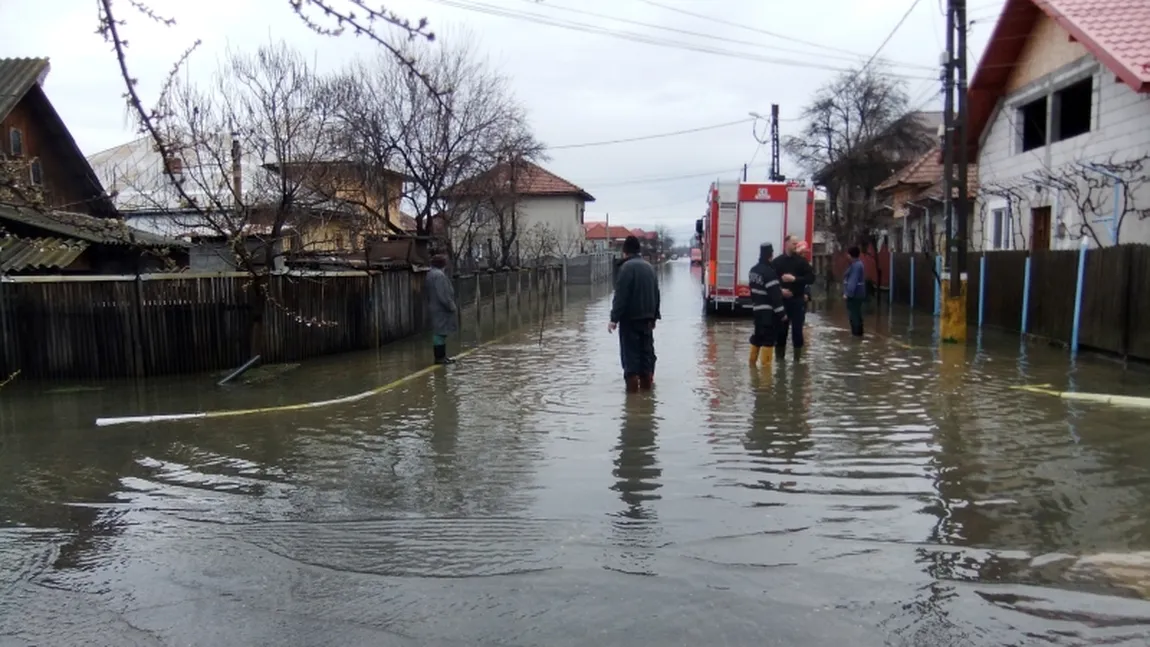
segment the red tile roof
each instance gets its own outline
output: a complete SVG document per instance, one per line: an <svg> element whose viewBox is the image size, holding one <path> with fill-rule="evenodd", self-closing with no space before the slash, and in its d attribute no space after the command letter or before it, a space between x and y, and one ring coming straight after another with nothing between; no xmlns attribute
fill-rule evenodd
<svg viewBox="0 0 1150 647"><path fill-rule="evenodd" d="M1015 64L1041 14L1045 13L1097 58L1115 75L1137 92L1150 93L1150 3L1146 0L1007 0L993 31L989 43L969 84L968 97L969 120L968 143L975 146L1006 87Z"/></svg>
<svg viewBox="0 0 1150 647"><path fill-rule="evenodd" d="M932 184L942 176L943 168L941 156L941 147L936 146L914 160L877 186L876 191L883 191L894 188L899 185L908 185L915 186Z"/></svg>
<svg viewBox="0 0 1150 647"><path fill-rule="evenodd" d="M527 196L575 196L592 203L596 198L580 187L531 162L524 162L515 166L515 174L511 173L513 166L509 164L502 164L474 177L456 184L443 192L444 197L468 197L486 192L493 183L509 183L511 178L515 180L517 194Z"/></svg>
<svg viewBox="0 0 1150 647"><path fill-rule="evenodd" d="M630 230L622 226L614 225L610 226L610 236L607 235L607 224L603 222L584 222L585 234L586 239L601 239L622 240L634 233Z"/></svg>

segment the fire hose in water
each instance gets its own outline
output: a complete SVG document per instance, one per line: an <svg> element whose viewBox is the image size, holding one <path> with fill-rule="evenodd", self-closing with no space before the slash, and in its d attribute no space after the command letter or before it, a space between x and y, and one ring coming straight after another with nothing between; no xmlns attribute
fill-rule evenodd
<svg viewBox="0 0 1150 647"><path fill-rule="evenodd" d="M1053 396L1061 399L1102 404L1126 408L1150 409L1150 397L1127 396L1119 395L1062 391L1054 390L1050 384L1022 386L1010 387L1013 389L1038 394Z"/></svg>

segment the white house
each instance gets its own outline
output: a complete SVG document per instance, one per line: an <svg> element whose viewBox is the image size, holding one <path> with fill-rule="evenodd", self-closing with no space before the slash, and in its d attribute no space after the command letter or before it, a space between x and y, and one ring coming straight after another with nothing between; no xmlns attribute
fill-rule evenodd
<svg viewBox="0 0 1150 647"><path fill-rule="evenodd" d="M969 84L969 143L978 166L979 197L972 214L972 247L979 250L1014 249L1062 249L1076 247L1084 236L1091 246L1150 241L1150 82L1150 2L1143 0L1007 0L986 50ZM1114 185L1122 189L1119 219L1114 219Z"/></svg>
<svg viewBox="0 0 1150 647"><path fill-rule="evenodd" d="M511 202L521 245L542 244L544 253L557 256L570 256L580 253L584 237L585 205L596 198L580 187L531 162L522 162L511 169L509 165L503 165L453 187L444 192L451 206L495 196Z"/></svg>

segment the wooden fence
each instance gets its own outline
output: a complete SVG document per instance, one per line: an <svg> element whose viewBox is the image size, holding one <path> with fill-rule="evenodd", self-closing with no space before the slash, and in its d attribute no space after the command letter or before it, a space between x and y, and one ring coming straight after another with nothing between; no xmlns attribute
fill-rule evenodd
<svg viewBox="0 0 1150 647"><path fill-rule="evenodd" d="M320 355L372 348L420 332L424 326L423 273L403 269L378 273L344 272L310 276L280 275L269 277L268 298L262 313L262 325L254 327L250 276L243 274L167 274L132 277L41 277L0 281L0 380L18 370L26 378L103 378L140 377L221 370L238 366L249 359L257 346L263 363L298 361ZM456 277L458 303L463 307L493 296L550 289L561 284L563 268L551 267Z"/></svg>
<svg viewBox="0 0 1150 647"><path fill-rule="evenodd" d="M1072 335L1079 251L998 251L969 254L967 308L968 324L979 325L980 285L982 296L982 325L1022 332L1023 304L1027 304L1027 334L1069 344ZM1123 245L1087 251L1079 332L1079 346L1136 359L1150 360L1150 245ZM915 310L934 311L936 277L933 258L923 254L894 254L893 298L896 303L908 304L913 288ZM1025 276L1028 257L1031 265L1029 292L1027 296ZM982 259L985 255L986 281L981 281ZM912 262L914 266L914 286L910 283Z"/></svg>

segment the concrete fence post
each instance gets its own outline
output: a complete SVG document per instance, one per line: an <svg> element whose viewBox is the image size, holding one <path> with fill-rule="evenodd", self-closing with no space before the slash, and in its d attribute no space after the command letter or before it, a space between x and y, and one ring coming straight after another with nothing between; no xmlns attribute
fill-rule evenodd
<svg viewBox="0 0 1150 647"><path fill-rule="evenodd" d="M1025 260L1024 269L1024 277L1023 294L1020 330L1023 335L1026 335L1028 331L1028 317L1030 293L1032 260L1030 255L1028 254Z"/></svg>

